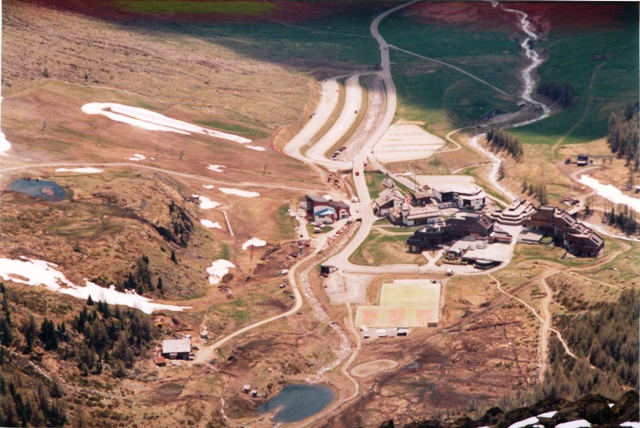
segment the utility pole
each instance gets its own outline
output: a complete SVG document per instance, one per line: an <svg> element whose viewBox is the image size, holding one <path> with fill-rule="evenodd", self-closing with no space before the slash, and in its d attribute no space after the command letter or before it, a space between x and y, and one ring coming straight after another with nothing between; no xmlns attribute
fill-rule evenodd
<svg viewBox="0 0 640 428"><path fill-rule="evenodd" d="M414 171L410 165L411 164L407 164L409 168L413 175L414 187L414 192L417 192L417 183L416 176Z"/></svg>

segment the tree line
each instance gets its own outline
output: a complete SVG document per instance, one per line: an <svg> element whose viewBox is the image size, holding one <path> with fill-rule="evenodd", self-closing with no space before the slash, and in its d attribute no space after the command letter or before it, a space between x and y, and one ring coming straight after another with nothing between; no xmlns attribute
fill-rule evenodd
<svg viewBox="0 0 640 428"><path fill-rule="evenodd" d="M638 390L638 327L640 308L640 290L624 290L617 301L603 304L599 309L577 315L568 320L562 333L569 346L578 357L576 360L566 354L563 347L555 337L550 346L550 372L544 384L539 386L540 396L552 396L572 400L589 393L597 393L611 399L616 399L628 389Z"/></svg>
<svg viewBox="0 0 640 428"><path fill-rule="evenodd" d="M34 361L41 359L45 352L53 353L61 364L68 366L65 362L71 362L81 377L107 373L120 378L125 377L139 356L148 353L153 343L161 335L150 316L133 309L122 309L118 306L113 307L102 301L95 303L90 296L82 307L72 318L70 327L63 321L57 321L46 316L39 320L32 314L26 314L18 309L21 304L14 293L10 295L2 282L0 282L1 309L0 314L0 426L63 426L68 421L65 400L65 393L60 380L54 376L50 378L35 370L35 366L25 364L24 354ZM69 374L73 376L73 368Z"/></svg>
<svg viewBox="0 0 640 428"><path fill-rule="evenodd" d="M618 205L615 209L613 206L609 212L604 212L604 221L611 226L614 226L618 228L628 235L632 235L639 231L640 231L640 226L636 217L636 213L626 205Z"/></svg>
<svg viewBox="0 0 640 428"><path fill-rule="evenodd" d="M575 97L575 91L574 87L571 83L565 82L561 83L553 81L554 82L544 82L539 85L537 92L548 97L554 101L558 102L562 108L567 108L574 104Z"/></svg>
<svg viewBox="0 0 640 428"><path fill-rule="evenodd" d="M523 154L523 147L518 138L508 134L506 130L497 128L499 129L490 129L487 133L487 140L491 145L493 147L499 150L506 149L509 154L517 161L521 161Z"/></svg>
<svg viewBox="0 0 640 428"><path fill-rule="evenodd" d="M640 166L639 152L638 148L639 140L639 101L633 105L629 105L619 111L611 113L608 125L608 136L607 143L612 152L616 154L618 158L624 158L628 165L632 165L637 171Z"/></svg>
<svg viewBox="0 0 640 428"><path fill-rule="evenodd" d="M173 201L168 205L171 219L170 225L167 227L160 225L153 225L157 232L166 240L186 248L188 244L194 228L194 223L185 209Z"/></svg>
<svg viewBox="0 0 640 428"><path fill-rule="evenodd" d="M16 352L20 350L24 353L31 354L37 344L38 337L46 337L41 346L46 349L57 346L57 339L52 341L47 337L51 330L52 322L48 320L42 324L39 335L34 317L29 317L17 326L11 315L8 293L3 283L0 281L0 293L2 297L2 310L0 314L0 426L63 426L67 421L64 400L64 392L60 381L57 377L45 378L34 370L32 366L24 364L23 358Z"/></svg>

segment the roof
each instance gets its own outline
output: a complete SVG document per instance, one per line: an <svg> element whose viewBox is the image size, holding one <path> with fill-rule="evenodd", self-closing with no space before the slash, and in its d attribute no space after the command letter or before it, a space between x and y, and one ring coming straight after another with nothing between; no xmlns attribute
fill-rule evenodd
<svg viewBox="0 0 640 428"><path fill-rule="evenodd" d="M406 218L410 220L415 219L428 218L441 217L442 213L439 209L430 207L422 207L418 208L410 206L409 209L409 213Z"/></svg>
<svg viewBox="0 0 640 428"><path fill-rule="evenodd" d="M185 353L183 352L189 353L191 350L191 342L190 338L182 338L184 339L168 340L163 340L163 347L162 354L181 353Z"/></svg>
<svg viewBox="0 0 640 428"><path fill-rule="evenodd" d="M477 194L483 190L482 188L474 184L464 184L464 185L452 183L446 183L448 184L443 184L437 187L436 191L437 189L441 193L456 193L460 195L473 195Z"/></svg>
<svg viewBox="0 0 640 428"><path fill-rule="evenodd" d="M316 195L311 195L307 194L306 197L310 200L314 202L319 202L326 203L330 202L324 196Z"/></svg>
<svg viewBox="0 0 640 428"><path fill-rule="evenodd" d="M395 189L389 188L391 189L386 189L381 192L378 197L373 201L380 207L391 201L398 199L400 200L404 200L404 198L400 192Z"/></svg>
<svg viewBox="0 0 640 428"><path fill-rule="evenodd" d="M315 207L314 210L314 215L320 216L329 215L335 215L336 213L335 209L331 207L323 206L319 206L321 207Z"/></svg>
<svg viewBox="0 0 640 428"><path fill-rule="evenodd" d="M343 201L336 201L332 203L332 206L339 208L349 209L350 208L349 204Z"/></svg>

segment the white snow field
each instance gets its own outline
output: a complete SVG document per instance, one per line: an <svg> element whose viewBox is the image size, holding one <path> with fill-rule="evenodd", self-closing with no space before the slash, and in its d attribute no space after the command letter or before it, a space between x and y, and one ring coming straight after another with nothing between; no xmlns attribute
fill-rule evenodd
<svg viewBox="0 0 640 428"><path fill-rule="evenodd" d="M235 268L235 266L231 261L220 259L213 262L210 267L206 269L209 275L209 282L211 285L215 285L219 283L222 279L229 271L230 268Z"/></svg>
<svg viewBox="0 0 640 428"><path fill-rule="evenodd" d="M212 200L208 198L203 196L199 196L200 204L201 205L199 205L201 209L212 209L217 207L221 205L220 203L213 201Z"/></svg>
<svg viewBox="0 0 640 428"><path fill-rule="evenodd" d="M206 168L208 169L217 172L223 172L222 168L226 168L226 166L220 165L210 165Z"/></svg>
<svg viewBox="0 0 640 428"><path fill-rule="evenodd" d="M203 185L203 188L210 190L215 188L215 186L213 185Z"/></svg>
<svg viewBox="0 0 640 428"><path fill-rule="evenodd" d="M247 241L242 245L242 249L245 250L251 246L258 247L265 246L267 242L254 237Z"/></svg>
<svg viewBox="0 0 640 428"><path fill-rule="evenodd" d="M232 134L206 128L170 118L161 114L137 107L133 107L115 103L99 103L95 102L83 105L81 109L85 114L100 114L105 116L112 120L132 125L146 130L168 132L173 132L185 135L190 135L190 133L195 133L213 136L213 137L244 144L250 143L252 140Z"/></svg>
<svg viewBox="0 0 640 428"><path fill-rule="evenodd" d="M246 145L248 146L244 146L247 148L258 151L265 151L266 149L262 147L258 146L252 146Z"/></svg>
<svg viewBox="0 0 640 428"><path fill-rule="evenodd" d="M201 219L200 222L203 226L209 228L213 228L222 229L222 226L217 222L213 222L209 220L205 219Z"/></svg>
<svg viewBox="0 0 640 428"><path fill-rule="evenodd" d="M229 188L219 188L219 189L222 193L234 195L249 198L257 197L261 195L257 192L246 191L237 189Z"/></svg>
<svg viewBox="0 0 640 428"><path fill-rule="evenodd" d="M180 311L191 308L154 303L148 298L139 295L132 291L123 293L116 290L113 284L108 289L99 286L85 279L85 287L77 286L67 279L64 274L57 270L57 265L49 262L21 257L21 260L0 258L0 277L4 280L34 286L45 285L48 289L82 299L86 299L90 296L95 302L102 301L111 304L116 304L138 309L148 314L156 310Z"/></svg>
<svg viewBox="0 0 640 428"><path fill-rule="evenodd" d="M80 173L91 174L100 173L104 171L102 170L97 168L85 167L82 167L78 168L58 168L54 171L59 172L69 172Z"/></svg>
<svg viewBox="0 0 640 428"><path fill-rule="evenodd" d="M595 190L598 195L616 204L623 204L628 206L633 210L640 213L640 199L628 196L622 193L622 191L612 185L607 185L601 184L598 180L586 175L581 175L579 181L581 183Z"/></svg>
<svg viewBox="0 0 640 428"><path fill-rule="evenodd" d="M411 160L430 157L436 151L443 147L446 143L441 138L429 133L416 124L394 124L387 130L382 138L374 148L374 154L379 161L385 163Z"/></svg>

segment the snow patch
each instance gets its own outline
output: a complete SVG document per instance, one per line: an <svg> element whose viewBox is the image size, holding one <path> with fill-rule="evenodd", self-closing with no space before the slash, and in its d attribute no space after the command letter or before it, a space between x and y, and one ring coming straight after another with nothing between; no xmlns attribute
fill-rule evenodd
<svg viewBox="0 0 640 428"><path fill-rule="evenodd" d="M103 172L103 170L95 168L87 167L83 167L79 168L59 168L54 171L59 172L70 172L81 173L92 174L99 173Z"/></svg>
<svg viewBox="0 0 640 428"><path fill-rule="evenodd" d="M209 228L213 228L222 229L222 226L217 222L213 222L209 220L205 219L201 219L200 222L203 226Z"/></svg>
<svg viewBox="0 0 640 428"><path fill-rule="evenodd" d="M203 196L199 196L200 204L200 208L203 209L212 209L217 207L221 205L220 203L213 201L208 198Z"/></svg>
<svg viewBox="0 0 640 428"><path fill-rule="evenodd" d="M537 417L531 417L521 421L520 421L510 425L509 428L522 428L536 424L540 421Z"/></svg>
<svg viewBox="0 0 640 428"><path fill-rule="evenodd" d="M138 161L145 160L146 158L144 155L140 154L134 154L133 157L127 158L128 160L133 161Z"/></svg>
<svg viewBox="0 0 640 428"><path fill-rule="evenodd" d="M625 427L640 428L640 422L625 422L620 424L621 427Z"/></svg>
<svg viewBox="0 0 640 428"><path fill-rule="evenodd" d="M216 186L212 185L203 185L203 188L210 190L214 188Z"/></svg>
<svg viewBox="0 0 640 428"><path fill-rule="evenodd" d="M81 109L85 114L100 114L105 116L112 120L132 125L146 130L166 132L172 132L185 135L192 133L202 134L243 144L250 143L252 140L232 134L205 128L185 122L173 119L155 112L140 108L113 103L94 103L84 104Z"/></svg>
<svg viewBox="0 0 640 428"><path fill-rule="evenodd" d="M220 191L226 194L236 195L242 197L251 198L260 196L261 195L257 192L245 191L237 189L229 188L219 188Z"/></svg>
<svg viewBox="0 0 640 428"><path fill-rule="evenodd" d="M7 156L7 152L11 149L11 145L9 141L6 138L5 134L0 131L0 155L5 156Z"/></svg>
<svg viewBox="0 0 640 428"><path fill-rule="evenodd" d="M226 166L220 165L210 165L206 168L208 169L217 172L223 172L222 168L226 168Z"/></svg>
<svg viewBox="0 0 640 428"><path fill-rule="evenodd" d="M252 146L246 145L248 146L244 146L247 148L258 151L265 151L266 149L262 147L258 146Z"/></svg>
<svg viewBox="0 0 640 428"><path fill-rule="evenodd" d="M628 196L622 193L622 191L612 185L607 185L601 184L598 180L586 175L581 175L579 182L595 190L598 195L616 204L622 204L626 205L633 210L640 213L640 199Z"/></svg>
<svg viewBox="0 0 640 428"><path fill-rule="evenodd" d="M538 418L553 418L557 412L558 411L550 411L538 415Z"/></svg>
<svg viewBox="0 0 640 428"><path fill-rule="evenodd" d="M234 264L227 260L221 259L212 262L210 267L206 269L206 270L209 275L209 283L212 285L218 284L231 268L235 268Z"/></svg>
<svg viewBox="0 0 640 428"><path fill-rule="evenodd" d="M582 419L580 420L579 420L563 423L556 425L556 428L589 428L591 427L591 423L583 419Z"/></svg>
<svg viewBox="0 0 640 428"><path fill-rule="evenodd" d="M95 302L102 301L111 304L118 304L138 309L148 314L156 310L181 311L190 307L183 307L154 303L148 298L139 295L132 291L123 293L116 290L113 284L108 289L99 286L85 279L85 287L77 286L67 279L64 274L55 269L57 265L49 262L21 257L21 260L0 258L0 277L4 280L34 286L44 285L51 290L82 299L86 299L90 296Z"/></svg>
<svg viewBox="0 0 640 428"><path fill-rule="evenodd" d="M242 249L245 250L250 246L259 247L265 246L267 242L254 237L247 241L242 245Z"/></svg>

